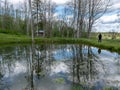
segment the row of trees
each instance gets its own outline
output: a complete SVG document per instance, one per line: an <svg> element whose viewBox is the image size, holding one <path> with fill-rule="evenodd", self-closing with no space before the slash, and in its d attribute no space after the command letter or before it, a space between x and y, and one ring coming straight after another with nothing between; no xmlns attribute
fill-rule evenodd
<svg viewBox="0 0 120 90"><path fill-rule="evenodd" d="M104 14L108 7L110 0L71 0L63 6L63 7L62 11L58 12L56 10L57 6L58 8L59 6L50 0L24 0L24 3L21 3L18 7L18 8L8 2L8 0L3 0L5 1L0 0L1 1L0 8L0 16L1 20L0 24L0 28L4 29L15 30L22 32L28 35L32 35L32 37L34 37L34 33L39 31L40 30L44 30L45 32L45 36L48 37L54 37L52 36L61 37L70 37L79 38L84 36L85 37L89 38L92 30L93 25L95 22L97 20ZM60 15L56 15L56 13L58 14ZM38 32L37 35L35 36L38 36ZM58 13L62 12L61 13L61 14Z"/></svg>
<svg viewBox="0 0 120 90"><path fill-rule="evenodd" d="M24 17L23 11L21 6L20 5L18 10L18 8L15 8L15 6L9 2L7 1L9 0L0 0L0 28L3 30L14 30L18 31L25 32L24 29L25 31L25 25L23 21L23 17Z"/></svg>
<svg viewBox="0 0 120 90"><path fill-rule="evenodd" d="M82 37L83 33L84 32L88 33L86 34L89 39L90 35L90 34L92 30L93 25L95 22L97 20L105 13L108 7L110 0L73 0L73 18L74 16L73 20L73 24L75 28L76 26L76 36L74 37L80 38L78 37Z"/></svg>

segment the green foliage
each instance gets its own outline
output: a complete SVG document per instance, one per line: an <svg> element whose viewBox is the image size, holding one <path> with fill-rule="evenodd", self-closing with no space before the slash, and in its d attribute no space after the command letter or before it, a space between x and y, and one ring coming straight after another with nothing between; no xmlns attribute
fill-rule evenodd
<svg viewBox="0 0 120 90"><path fill-rule="evenodd" d="M70 37L69 38L71 37L71 39L74 35L74 30L72 28L68 27L64 28L63 30L59 30L57 26L54 26L53 30L52 31L52 37L68 37L66 38Z"/></svg>
<svg viewBox="0 0 120 90"><path fill-rule="evenodd" d="M2 28L3 27L5 29L12 29L10 28L14 27L13 21L14 21L13 17L12 17L8 15L2 15L1 17L0 15L0 19L4 20L1 22L0 23L0 27Z"/></svg>
<svg viewBox="0 0 120 90"><path fill-rule="evenodd" d="M82 32L82 38L87 38L87 32Z"/></svg>
<svg viewBox="0 0 120 90"><path fill-rule="evenodd" d="M26 26L26 21L21 19L22 18L14 18L13 16L7 15L0 15L0 19L3 21L0 21L0 29L5 30L3 31L0 30L0 32L7 33L8 35L8 33L13 34L16 33L14 34L19 34L16 32L20 31L18 32L25 34L26 33L26 29L27 25Z"/></svg>
<svg viewBox="0 0 120 90"><path fill-rule="evenodd" d="M55 37L60 37L60 33L59 30L55 29L52 31L52 36Z"/></svg>
<svg viewBox="0 0 120 90"><path fill-rule="evenodd" d="M8 34L15 35L21 35L23 34L19 31L13 30L0 30L0 33Z"/></svg>

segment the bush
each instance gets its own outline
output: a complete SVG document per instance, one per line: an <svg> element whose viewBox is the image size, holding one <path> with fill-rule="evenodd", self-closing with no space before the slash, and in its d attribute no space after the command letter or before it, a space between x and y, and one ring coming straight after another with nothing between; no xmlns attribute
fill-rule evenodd
<svg viewBox="0 0 120 90"><path fill-rule="evenodd" d="M0 30L0 33L8 34L17 35L21 35L22 33L18 31L14 30Z"/></svg>

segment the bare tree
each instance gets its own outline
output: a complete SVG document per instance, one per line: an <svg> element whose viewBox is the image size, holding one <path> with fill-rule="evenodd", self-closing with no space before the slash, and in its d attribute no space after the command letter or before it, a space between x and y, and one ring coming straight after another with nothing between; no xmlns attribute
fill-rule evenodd
<svg viewBox="0 0 120 90"><path fill-rule="evenodd" d="M33 29L33 25L32 20L33 22L32 11L32 7L31 0L29 0L29 6L30 18L30 26L32 38L32 42L34 42L34 34Z"/></svg>
<svg viewBox="0 0 120 90"><path fill-rule="evenodd" d="M34 22L34 24L36 28L37 32L38 32L38 28L39 30L40 28L44 30L45 30L46 36L47 37L51 37L52 35L52 24L53 16L55 8L55 4L52 3L51 0L33 0L32 3L33 10L34 14L33 12ZM42 27L39 25L42 24ZM38 33L37 34L38 37Z"/></svg>
<svg viewBox="0 0 120 90"><path fill-rule="evenodd" d="M25 0L24 3L24 7L23 5L24 12L23 10L24 14L24 25L25 23L24 27L25 26L26 33L29 37L30 32L29 31L29 24L30 26L29 19L29 11L28 2Z"/></svg>
<svg viewBox="0 0 120 90"><path fill-rule="evenodd" d="M39 32L38 28L39 29L38 27L40 20L39 16L41 12L41 0L33 0L32 3L33 10L31 10L35 13L33 13L34 21L34 26L36 30L35 30L37 33L37 37L38 35L38 30Z"/></svg>
<svg viewBox="0 0 120 90"><path fill-rule="evenodd" d="M90 36L91 30L92 32L92 27L96 20L98 20L106 11L109 5L110 0L75 0L70 3L73 5L73 16L72 25L74 26L75 32L75 37L80 38L78 37L82 37L83 33L83 32L87 32L86 36L89 38Z"/></svg>
<svg viewBox="0 0 120 90"><path fill-rule="evenodd" d="M92 27L96 20L98 20L106 11L109 5L110 0L89 0L89 4L88 6L89 8L88 13L89 17L88 20L88 24L87 35L89 39L90 37L90 33L92 29Z"/></svg>
<svg viewBox="0 0 120 90"><path fill-rule="evenodd" d="M0 2L0 5L1 17L0 16L1 20L1 27L3 31L3 22L4 24L3 19L3 11L4 11L2 6L3 2L4 1L0 0L1 4Z"/></svg>
<svg viewBox="0 0 120 90"><path fill-rule="evenodd" d="M87 0L74 0L72 4L73 6L73 15L72 26L74 26L75 31L75 35L74 36L78 38L83 36L82 35L82 34L84 27L83 27L85 23L86 14L87 12L86 13L87 9Z"/></svg>

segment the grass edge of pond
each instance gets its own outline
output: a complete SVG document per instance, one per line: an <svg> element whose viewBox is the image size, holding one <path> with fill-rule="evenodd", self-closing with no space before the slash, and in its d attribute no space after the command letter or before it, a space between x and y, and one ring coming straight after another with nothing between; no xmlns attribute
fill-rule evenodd
<svg viewBox="0 0 120 90"><path fill-rule="evenodd" d="M64 38L56 37L54 38L35 38L35 43L39 44L43 43L47 43L62 44L83 44L91 46L97 47L101 49L105 49L110 51L112 52L116 52L120 53L120 40L104 40L100 43L97 43L99 42L95 39L91 39L79 38ZM11 35L0 34L1 35L0 38L0 47L1 45L10 44L28 44L32 42L31 38L26 36L18 35L20 36L14 35L13 36Z"/></svg>

